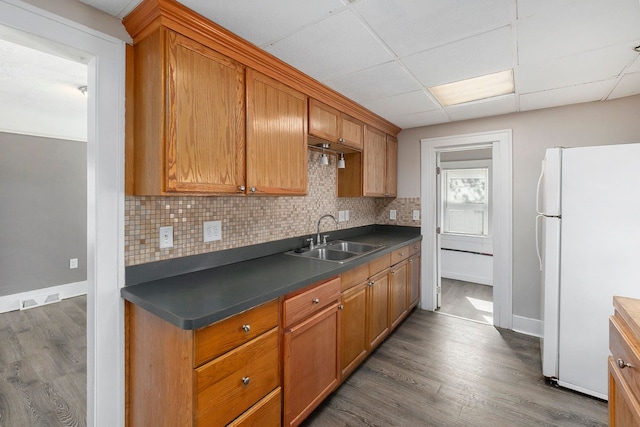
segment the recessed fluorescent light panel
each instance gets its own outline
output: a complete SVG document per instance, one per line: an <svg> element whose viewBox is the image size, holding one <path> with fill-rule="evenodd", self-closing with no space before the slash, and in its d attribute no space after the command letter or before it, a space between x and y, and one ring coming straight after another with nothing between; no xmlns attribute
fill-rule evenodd
<svg viewBox="0 0 640 427"><path fill-rule="evenodd" d="M513 70L507 70L501 72L459 81L429 88L428 89L436 98L445 107L507 94L514 93L514 87Z"/></svg>

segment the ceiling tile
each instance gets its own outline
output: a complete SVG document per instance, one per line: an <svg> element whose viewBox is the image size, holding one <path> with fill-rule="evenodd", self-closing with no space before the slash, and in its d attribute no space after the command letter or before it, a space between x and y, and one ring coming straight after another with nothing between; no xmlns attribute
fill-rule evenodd
<svg viewBox="0 0 640 427"><path fill-rule="evenodd" d="M343 76L327 80L325 84L350 98L362 100L375 99L382 98L397 94L405 93L421 89L420 85L396 60L370 68Z"/></svg>
<svg viewBox="0 0 640 427"><path fill-rule="evenodd" d="M639 57L636 53L637 56L635 60L631 66L626 70L625 71L630 73L633 72L640 72L640 55Z"/></svg>
<svg viewBox="0 0 640 427"><path fill-rule="evenodd" d="M525 111L564 105L575 104L600 100L607 95L615 83L615 79L602 81L544 91L520 95L520 111Z"/></svg>
<svg viewBox="0 0 640 427"><path fill-rule="evenodd" d="M571 4L580 2L582 0L517 0L517 13L518 19L523 19L535 15L549 13L556 9L564 8Z"/></svg>
<svg viewBox="0 0 640 427"><path fill-rule="evenodd" d="M390 53L381 45L375 39L355 17L350 11L344 11L325 20L302 30L265 48L265 50L316 79L322 81L368 68L387 62L393 59Z"/></svg>
<svg viewBox="0 0 640 427"><path fill-rule="evenodd" d="M452 121L464 120L499 115L515 112L517 111L517 101L515 93L508 95L468 103L447 107L446 106L445 111Z"/></svg>
<svg viewBox="0 0 640 427"><path fill-rule="evenodd" d="M123 18L129 14L137 6L143 1L141 0L80 0L81 2L91 6L104 12L108 14L119 18Z"/></svg>
<svg viewBox="0 0 640 427"><path fill-rule="evenodd" d="M383 117L404 115L432 111L440 108L439 104L435 103L424 91L420 90L412 92L369 101L364 105L370 110Z"/></svg>
<svg viewBox="0 0 640 427"><path fill-rule="evenodd" d="M640 72L636 72L623 75L618 83L612 92L607 99L613 99L640 94Z"/></svg>
<svg viewBox="0 0 640 427"><path fill-rule="evenodd" d="M608 79L617 77L633 60L635 52L624 46L614 46L565 57L553 59L547 62L524 65L517 68L516 73L516 86L519 93L539 92L545 90Z"/></svg>
<svg viewBox="0 0 640 427"><path fill-rule="evenodd" d="M445 113L441 110L435 110L431 111L423 112L413 114L398 116L389 116L390 121L403 129L408 129L418 127L450 122L451 121Z"/></svg>
<svg viewBox="0 0 640 427"><path fill-rule="evenodd" d="M357 3L354 7L372 28L399 57L405 56L455 41L510 24L515 18L515 0L369 0Z"/></svg>
<svg viewBox="0 0 640 427"><path fill-rule="evenodd" d="M519 61L521 65L540 62L550 59L596 49L631 40L639 40L638 27L640 20L640 8L637 0L584 0L566 4L562 7L555 7L527 18L518 21L518 51Z"/></svg>
<svg viewBox="0 0 640 427"><path fill-rule="evenodd" d="M302 7L298 0L280 0L276 2L269 2L261 0L222 1L180 0L181 3L204 16L212 17L213 21L243 38L258 46L275 42L309 25L314 24L345 8L340 0L316 0L306 3Z"/></svg>
<svg viewBox="0 0 640 427"><path fill-rule="evenodd" d="M426 87L430 87L510 69L514 67L514 53L515 49L512 44L511 27L507 26L474 37L426 51L401 59L407 67Z"/></svg>

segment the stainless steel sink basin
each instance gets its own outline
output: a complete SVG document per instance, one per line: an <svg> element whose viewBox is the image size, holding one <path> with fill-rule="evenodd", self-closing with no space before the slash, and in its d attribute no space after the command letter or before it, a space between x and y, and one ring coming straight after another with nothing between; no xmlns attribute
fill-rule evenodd
<svg viewBox="0 0 640 427"><path fill-rule="evenodd" d="M338 250L348 252L358 253L358 254L370 252L381 248L383 245L377 245L346 241L336 240L338 241L328 242L327 247L333 250Z"/></svg>
<svg viewBox="0 0 640 427"><path fill-rule="evenodd" d="M341 263L360 257L380 249L384 248L384 245L365 244L356 242L344 241L334 241L313 249L305 248L297 250L285 252L285 254L295 256L320 260Z"/></svg>

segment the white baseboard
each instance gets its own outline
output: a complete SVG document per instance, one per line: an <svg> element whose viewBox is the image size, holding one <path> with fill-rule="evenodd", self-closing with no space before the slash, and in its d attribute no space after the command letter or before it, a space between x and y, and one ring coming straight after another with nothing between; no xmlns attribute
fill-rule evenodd
<svg viewBox="0 0 640 427"><path fill-rule="evenodd" d="M29 291L21 293L3 296L0 296L0 313L3 313L21 309L21 301L32 299L36 301L42 299L43 296L58 294L60 300L77 296L84 295L87 293L87 281L83 281Z"/></svg>
<svg viewBox="0 0 640 427"><path fill-rule="evenodd" d="M541 320L514 315L512 317L512 323L513 331L533 336L540 337L542 336L543 327L543 323Z"/></svg>

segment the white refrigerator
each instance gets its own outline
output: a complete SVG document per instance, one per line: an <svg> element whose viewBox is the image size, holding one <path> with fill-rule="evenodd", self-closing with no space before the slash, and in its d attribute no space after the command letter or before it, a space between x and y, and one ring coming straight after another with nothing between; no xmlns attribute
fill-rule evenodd
<svg viewBox="0 0 640 427"><path fill-rule="evenodd" d="M608 317L613 314L612 299L613 295L640 298L640 144L617 145L569 148L554 148L547 150L538 184L536 232L542 275L542 312L543 330L541 345L543 375L565 387L607 400L608 388L607 360L608 354Z"/></svg>

